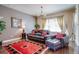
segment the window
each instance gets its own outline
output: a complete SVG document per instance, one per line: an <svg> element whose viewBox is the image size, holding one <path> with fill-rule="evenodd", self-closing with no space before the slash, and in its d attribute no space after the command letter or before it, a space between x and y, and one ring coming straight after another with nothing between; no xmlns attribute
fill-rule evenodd
<svg viewBox="0 0 79 59"><path fill-rule="evenodd" d="M45 28L45 30L49 30L53 32L61 32L61 29L57 21L57 18L54 18L50 19L46 19L46 22L44 30Z"/></svg>

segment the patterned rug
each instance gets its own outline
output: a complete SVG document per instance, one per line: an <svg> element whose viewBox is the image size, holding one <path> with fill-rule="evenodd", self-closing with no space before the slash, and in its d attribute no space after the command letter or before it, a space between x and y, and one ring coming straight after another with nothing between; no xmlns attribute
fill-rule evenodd
<svg viewBox="0 0 79 59"><path fill-rule="evenodd" d="M47 48L44 44L41 44L42 43L34 42L34 41L27 41L25 43L28 42L28 45L31 47L29 49L34 50L35 52L34 53L28 53L28 54L39 54L42 52ZM21 49L18 51L18 49L14 48L14 45L15 45L15 47L18 47L18 44L20 44L20 42L22 42L23 40L18 41L11 44L8 44L8 45L4 46L4 48L9 54L26 54L26 53L20 53L21 51L20 51ZM32 49L32 46L37 46L35 47L36 49ZM37 48L36 47L41 47L39 49ZM26 50L24 50L26 52L27 49ZM32 52L29 50L29 52ZM32 46L30 46L30 45L32 45ZM26 47L25 45L24 47ZM22 50L22 52L24 51ZM35 50L37 50L36 52ZM17 43L19 43L17 44ZM17 46L16 45L17 44ZM29 44L31 44L29 45ZM21 45L22 45L22 44Z"/></svg>

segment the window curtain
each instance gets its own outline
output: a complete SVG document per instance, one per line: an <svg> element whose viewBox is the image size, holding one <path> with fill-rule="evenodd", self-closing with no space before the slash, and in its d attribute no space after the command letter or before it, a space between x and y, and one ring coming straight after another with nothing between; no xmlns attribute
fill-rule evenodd
<svg viewBox="0 0 79 59"><path fill-rule="evenodd" d="M58 18L57 16L57 21L63 33L64 22L63 17L64 16L59 16Z"/></svg>
<svg viewBox="0 0 79 59"><path fill-rule="evenodd" d="M43 15L42 22L42 29L44 29L46 24L46 19Z"/></svg>
<svg viewBox="0 0 79 59"><path fill-rule="evenodd" d="M69 36L72 36L73 30L73 14L72 13L67 15L66 24L66 28L68 32Z"/></svg>
<svg viewBox="0 0 79 59"><path fill-rule="evenodd" d="M37 24L37 16L34 16L35 20L35 24Z"/></svg>

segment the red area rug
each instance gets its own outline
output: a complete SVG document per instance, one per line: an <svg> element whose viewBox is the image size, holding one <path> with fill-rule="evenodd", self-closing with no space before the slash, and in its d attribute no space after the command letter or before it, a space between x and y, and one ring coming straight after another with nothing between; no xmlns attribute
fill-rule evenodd
<svg viewBox="0 0 79 59"><path fill-rule="evenodd" d="M13 43L3 47L11 54L38 54L42 52L46 47L45 45L41 45L40 43L28 41L20 41Z"/></svg>

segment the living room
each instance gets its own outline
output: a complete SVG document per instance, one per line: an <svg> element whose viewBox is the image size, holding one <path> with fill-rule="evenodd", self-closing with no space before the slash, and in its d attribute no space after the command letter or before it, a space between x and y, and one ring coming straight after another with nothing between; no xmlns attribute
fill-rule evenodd
<svg viewBox="0 0 79 59"><path fill-rule="evenodd" d="M0 49L2 54L8 54L6 53L11 54L70 54L79 53L79 49L78 48L79 44L78 37L79 39L78 35L79 35L77 31L79 29L77 29L79 25L77 25L78 21L77 19L77 15L78 11L77 12L78 6L79 5L73 4L4 4L0 5L0 21L3 21L4 23L1 28L2 28L4 29L0 29L0 45L1 43ZM56 47L54 43L53 43L54 41L59 42L56 45ZM41 32L41 34L39 33L35 33L37 32ZM27 46L31 46L29 47L27 49ZM22 45L24 46L19 46L21 45ZM10 48L11 50L11 51L9 50ZM17 48L18 45L19 47ZM11 52L14 51L13 53ZM27 43L29 44L26 44Z"/></svg>

